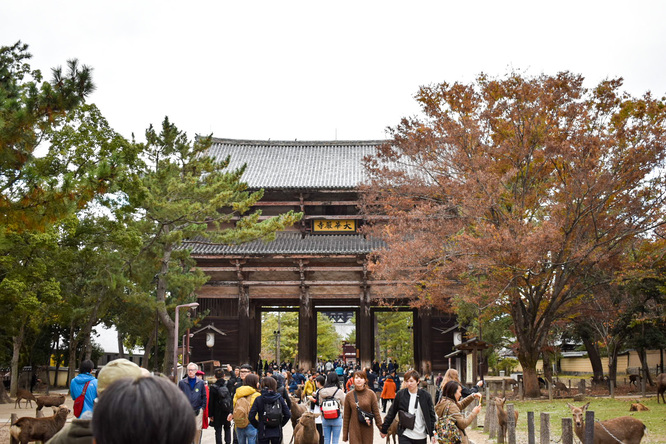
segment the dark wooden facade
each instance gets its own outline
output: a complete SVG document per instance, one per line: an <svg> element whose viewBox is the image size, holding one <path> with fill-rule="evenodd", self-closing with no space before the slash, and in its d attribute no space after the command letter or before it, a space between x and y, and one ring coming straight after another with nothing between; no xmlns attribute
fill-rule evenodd
<svg viewBox="0 0 666 444"><path fill-rule="evenodd" d="M383 245L378 241L366 238L357 232L317 233L315 224L330 221L333 227L341 221L353 221L359 226L367 222L358 212L358 186L363 180L362 158L373 151L378 142L262 142L219 139L215 141L210 153L223 158L230 154L233 166L247 164L243 178L251 189L265 189L264 199L258 204L266 218L290 210L303 211L304 217L299 225L277 234L276 240L268 243L258 241L236 246L230 246L193 242L188 245L199 267L210 275L210 280L198 293L199 308L210 312L201 325L212 324L226 334L217 338L212 349L205 345L205 334L191 338L192 361L214 360L234 364L247 362L254 365L259 359L261 339L261 314L265 307L290 307L299 311L299 365L305 369L312 368L316 361L317 311L337 307L356 311L357 347L361 364L369 366L374 357L374 311L385 308L385 302L405 307L406 301L398 299L388 301L383 289L392 283L373 279L368 269L367 255ZM447 331L456 321L449 316L426 309L416 311L414 318L414 350L416 367L425 372L447 369L448 361L443 357L453 350L453 334Z"/></svg>

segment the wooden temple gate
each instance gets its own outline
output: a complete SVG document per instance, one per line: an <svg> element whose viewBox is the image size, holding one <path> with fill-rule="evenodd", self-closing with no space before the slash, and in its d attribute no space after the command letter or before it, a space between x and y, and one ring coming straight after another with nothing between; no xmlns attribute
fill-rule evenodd
<svg viewBox="0 0 666 444"><path fill-rule="evenodd" d="M369 220L358 212L358 186L364 178L361 158L372 153L379 142L265 142L216 139L210 153L222 159L231 156L231 168L247 164L243 179L251 190L264 188L264 197L257 205L265 218L292 210L303 212L304 216L299 225L278 233L273 242L256 241L232 246L198 241L186 243L199 267L210 276L210 280L198 293L199 309L210 312L200 326L212 325L226 334L207 347L203 336L191 338L192 360L201 361L213 359L232 364L249 363L254 365L259 361L261 338L261 312L269 307L289 307L299 312L298 365L306 370L315 367L317 348L317 311L326 306L357 311L356 331L358 358L363 366L369 366L374 358L374 311L386 308L386 303L403 308L407 305L405 300L388 300L382 289L393 282L374 280L368 269L368 254L384 245L378 240L367 238L358 229ZM415 310L413 332L415 365L422 373L445 370L449 364L445 356L453 350L453 327L455 320L452 316L427 309ZM269 157L272 165L264 165Z"/></svg>

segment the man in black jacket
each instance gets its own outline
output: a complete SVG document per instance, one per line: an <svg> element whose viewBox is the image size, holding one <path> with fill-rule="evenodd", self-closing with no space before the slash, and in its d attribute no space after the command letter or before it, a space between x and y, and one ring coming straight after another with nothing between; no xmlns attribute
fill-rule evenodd
<svg viewBox="0 0 666 444"><path fill-rule="evenodd" d="M405 389L399 390L392 405L384 419L381 429L381 437L385 438L389 428L399 411L402 411L406 418L413 418L413 424L411 428L405 428L405 423L401 420L398 430L399 440L399 444L426 444L429 436L434 444L434 429L436 420L436 416L432 399L428 392L418 387L420 377L419 373L414 370L410 370L404 374Z"/></svg>

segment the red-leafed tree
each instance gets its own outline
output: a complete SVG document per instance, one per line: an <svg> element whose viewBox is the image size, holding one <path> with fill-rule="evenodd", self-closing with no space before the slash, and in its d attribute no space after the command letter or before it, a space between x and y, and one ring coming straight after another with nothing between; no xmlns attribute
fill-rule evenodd
<svg viewBox="0 0 666 444"><path fill-rule="evenodd" d="M517 72L497 79L481 75L472 84L441 84L421 88L416 96L423 115L403 119L391 132L391 140L366 162L372 179L364 194L364 212L390 215L389 221L370 230L387 242L387 248L377 253L373 270L378 277L410 282L389 289L413 298L414 304L428 304L451 309L461 300L478 304L481 314L498 309L512 316L518 357L524 371L526 395L538 396L536 364L554 322L571 313L582 296L590 293L598 283L593 277L598 267L610 267L630 241L662 224L666 179L663 168L666 144L666 104L647 93L639 98L621 92L622 80L607 80L592 89L583 87L583 77L567 72L554 75L527 76Z"/></svg>

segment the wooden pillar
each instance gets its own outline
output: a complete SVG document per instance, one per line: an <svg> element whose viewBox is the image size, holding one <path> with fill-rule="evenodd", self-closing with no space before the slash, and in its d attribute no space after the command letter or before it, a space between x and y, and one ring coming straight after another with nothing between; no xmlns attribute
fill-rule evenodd
<svg viewBox="0 0 666 444"><path fill-rule="evenodd" d="M360 304L356 327L357 331L357 343L356 345L360 355L358 357L362 368L370 367L372 363L373 346L372 339L372 329L373 331L372 314L370 300L370 291L369 287L365 286L360 296Z"/></svg>
<svg viewBox="0 0 666 444"><path fill-rule="evenodd" d="M249 333L249 363L255 369L258 362L261 349L261 304L251 301L249 303L249 322L250 326Z"/></svg>
<svg viewBox="0 0 666 444"><path fill-rule="evenodd" d="M432 311L430 307L421 307L416 312L414 317L413 334L413 344L415 367L422 375L431 374L432 370Z"/></svg>
<svg viewBox="0 0 666 444"><path fill-rule="evenodd" d="M239 328L238 343L238 364L241 365L246 363L250 363L250 329L251 331L250 318L249 289L243 285L239 285L239 293L238 314L239 320L238 324Z"/></svg>
<svg viewBox="0 0 666 444"><path fill-rule="evenodd" d="M305 285L306 276L305 267L308 261L298 260L300 280L301 280L300 291L299 322L298 360L297 363L298 367L306 371L313 369L315 365L317 342L317 336L316 315L313 302L310 294L309 287Z"/></svg>
<svg viewBox="0 0 666 444"><path fill-rule="evenodd" d="M239 330L238 341L238 364L241 365L246 363L250 364L250 350L251 338L254 328L251 322L251 318L249 294L249 290L248 286L244 285L244 278L242 270L242 266L243 262L238 260L233 262L237 272L239 298L238 303L238 326Z"/></svg>

